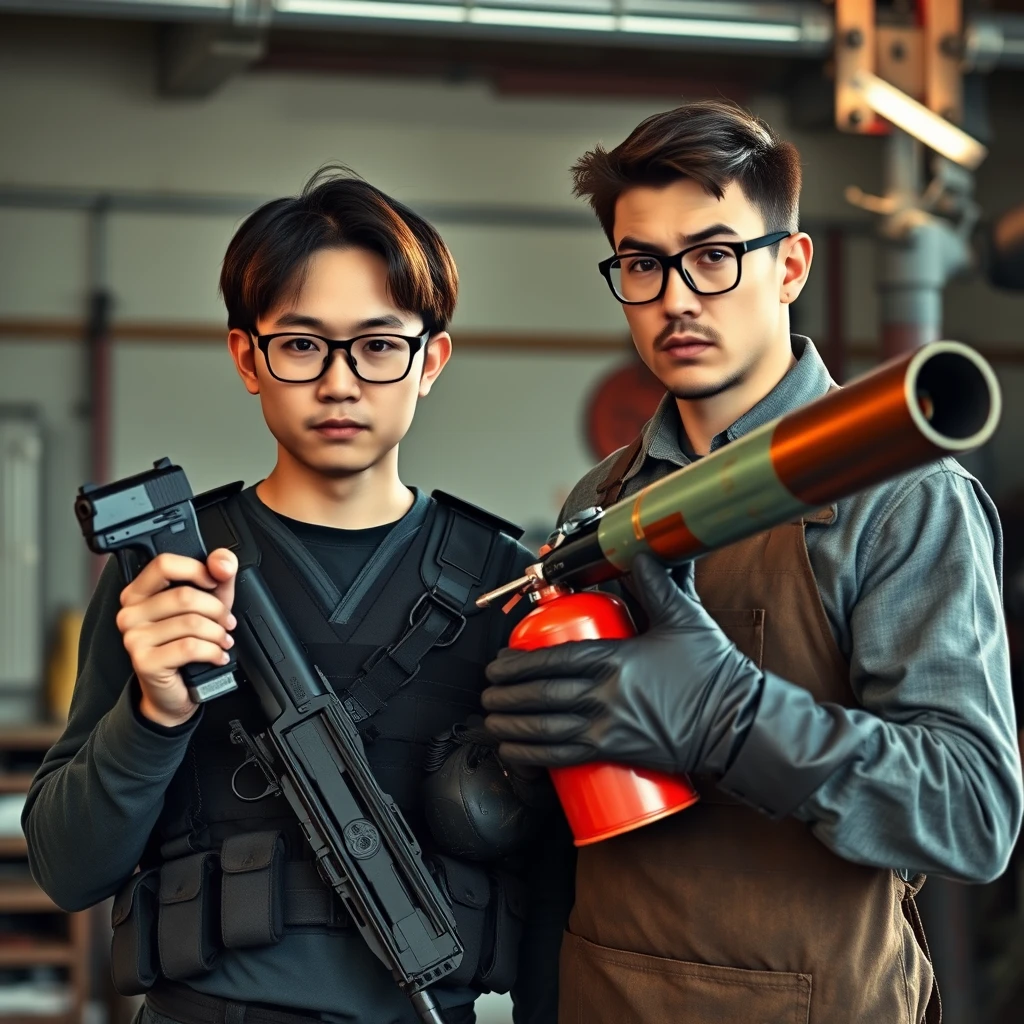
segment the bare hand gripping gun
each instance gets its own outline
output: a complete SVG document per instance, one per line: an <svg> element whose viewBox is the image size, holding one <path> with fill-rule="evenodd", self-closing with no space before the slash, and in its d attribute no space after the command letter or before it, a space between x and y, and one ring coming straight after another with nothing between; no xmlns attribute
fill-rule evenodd
<svg viewBox="0 0 1024 1024"><path fill-rule="evenodd" d="M128 584L148 561L162 553L179 554L205 562L208 554L200 535L192 498L192 491L183 471L165 458L156 462L152 470L103 486L86 483L80 488L75 504L75 513L89 548L95 553L116 556L124 583ZM217 666L207 663L195 663L184 666L181 671L192 701L201 703L237 689L235 677L236 659L232 649L227 666Z"/></svg>
<svg viewBox="0 0 1024 1024"><path fill-rule="evenodd" d="M231 740L245 746L269 783L267 793L281 793L291 805L314 852L320 876L335 890L366 943L410 998L423 1024L444 1024L444 1019L427 987L458 968L464 952L450 907L423 862L418 843L392 798L382 791L371 771L355 724L292 632L256 566L242 566L237 577L233 610L238 623L234 633L238 675L252 687L266 716L268 728L254 739L234 720ZM169 550L205 560L206 552L199 531L190 487L182 469L162 458L152 470L100 488L82 487L74 508L89 547L97 553L115 553L127 583L154 554ZM218 694L201 691L204 681L195 673L191 677L202 700Z"/></svg>

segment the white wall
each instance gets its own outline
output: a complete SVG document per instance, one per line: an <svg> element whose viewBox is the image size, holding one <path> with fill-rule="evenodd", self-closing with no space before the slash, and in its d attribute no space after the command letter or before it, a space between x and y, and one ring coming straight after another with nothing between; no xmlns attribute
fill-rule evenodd
<svg viewBox="0 0 1024 1024"><path fill-rule="evenodd" d="M331 159L345 162L411 205L460 204L580 209L570 195L568 167L598 140L613 146L644 116L675 101L496 97L485 84L274 73L241 75L206 101L168 101L155 95L153 37L150 28L10 20L0 41L0 184L257 196L294 193L314 168ZM581 436L582 404L593 383L618 359L608 352L458 351L459 330L624 338L622 319L593 266L607 248L598 226L536 228L438 222L461 267L462 295L454 327L457 354L402 449L403 474L419 486L449 488L528 526L548 527L566 490L592 461ZM114 367L113 472L133 473L165 453L184 464L198 489L239 477L254 480L268 471L274 453L257 411L235 379L225 353L218 345L126 342L117 345ZM135 321L224 322L215 286L221 257L237 217L117 213L110 216L110 277L118 319ZM85 593L83 548L70 512L71 498L86 472L83 425L76 410L86 388L80 353L74 344L13 339L0 345L0 400L10 395L42 403L51 433L48 594L51 608ZM0 318L72 318L81 316L85 301L87 242L84 214L0 208ZM882 144L877 140L786 131L781 100L767 97L752 105L800 145L805 165L804 217L810 221L850 216L841 194L848 183L879 189ZM968 340L1017 345L1024 299L1003 297L976 283L950 288L947 321ZM863 340L876 334L873 245L865 239L849 244L848 335ZM1024 143L1004 122L993 157L978 180L981 198L1002 206L1023 195L1014 165ZM1024 428L1011 403L1010 421L994 454L995 481L1024 479L1014 455ZM802 328L820 334L824 317L823 272L817 269L800 308Z"/></svg>

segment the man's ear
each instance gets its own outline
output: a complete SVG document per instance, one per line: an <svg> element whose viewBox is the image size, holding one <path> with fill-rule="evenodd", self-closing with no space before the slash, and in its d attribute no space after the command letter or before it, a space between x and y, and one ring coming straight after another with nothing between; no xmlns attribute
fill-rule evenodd
<svg viewBox="0 0 1024 1024"><path fill-rule="evenodd" d="M799 296L807 280L813 257L813 244L810 236L803 232L799 232L782 242L781 254L783 266L783 274L780 286L780 303L790 304Z"/></svg>
<svg viewBox="0 0 1024 1024"><path fill-rule="evenodd" d="M441 373L451 356L452 352L452 339L446 331L431 336L426 344L422 372L418 391L419 397L425 397L429 394L434 382Z"/></svg>
<svg viewBox="0 0 1024 1024"><path fill-rule="evenodd" d="M256 369L257 356L255 343L249 333L237 328L230 330L227 340L227 344L238 373L249 393L253 395L258 394L260 389Z"/></svg>

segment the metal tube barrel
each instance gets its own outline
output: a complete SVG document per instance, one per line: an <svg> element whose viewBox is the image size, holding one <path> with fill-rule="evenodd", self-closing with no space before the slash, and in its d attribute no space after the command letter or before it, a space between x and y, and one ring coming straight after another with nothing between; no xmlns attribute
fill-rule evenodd
<svg viewBox="0 0 1024 1024"><path fill-rule="evenodd" d="M646 549L668 564L684 562L779 525L944 456L965 453L985 443L996 429L1002 408L999 384L989 364L971 348L958 342L940 340L895 358L847 385L756 430L608 508L594 530L566 540L547 555L541 564L545 582L585 587L628 572L635 554Z"/></svg>

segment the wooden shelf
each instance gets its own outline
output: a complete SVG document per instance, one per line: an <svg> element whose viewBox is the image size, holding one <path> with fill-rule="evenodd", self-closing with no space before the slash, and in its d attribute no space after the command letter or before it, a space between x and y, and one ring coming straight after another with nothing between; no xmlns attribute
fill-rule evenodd
<svg viewBox="0 0 1024 1024"><path fill-rule="evenodd" d="M10 773L8 774L0 774L0 794L14 794L27 793L34 775L31 773Z"/></svg>
<svg viewBox="0 0 1024 1024"><path fill-rule="evenodd" d="M27 854L27 842L24 836L6 836L0 837L0 857L4 857L21 856Z"/></svg>
<svg viewBox="0 0 1024 1024"><path fill-rule="evenodd" d="M56 1013L34 1014L0 1009L0 1024L81 1024L83 1007L90 990L90 945L93 916L90 912L65 915L32 880L27 869L27 842L23 834L0 836L0 859L4 860L4 872L0 879L0 915L23 915L14 926L15 935L5 934L0 939L0 970L39 967L61 967L66 978L68 1008ZM0 727L0 764L13 770L5 771L0 766L0 794L8 801L29 790L35 767L64 731L65 725L54 721ZM54 924L62 926L59 932L54 931ZM34 915L45 915L41 921Z"/></svg>
<svg viewBox="0 0 1024 1024"><path fill-rule="evenodd" d="M69 1013L65 1012L53 1014L43 1014L7 1013L0 1011L0 1024L80 1024L81 1018L80 1014L76 1012Z"/></svg>
<svg viewBox="0 0 1024 1024"><path fill-rule="evenodd" d="M60 908L56 906L46 893L41 890L35 882L29 878L23 881L0 881L0 913L58 912Z"/></svg>
<svg viewBox="0 0 1024 1024"><path fill-rule="evenodd" d="M81 1014L75 1010L53 1013L29 1014L22 1012L6 1013L0 1010L0 1024L81 1024Z"/></svg>
<svg viewBox="0 0 1024 1024"><path fill-rule="evenodd" d="M15 945L6 945L0 942L0 967L29 967L39 965L67 965L73 962L80 954L70 942L35 942Z"/></svg>
<svg viewBox="0 0 1024 1024"><path fill-rule="evenodd" d="M35 723L12 728L0 728L0 749L11 750L48 750L62 734L65 728L64 723Z"/></svg>

